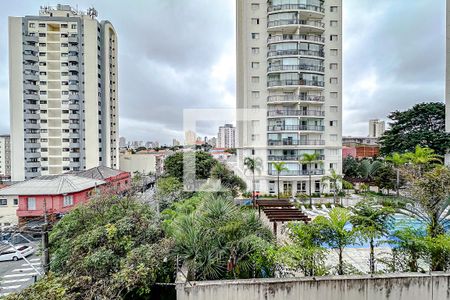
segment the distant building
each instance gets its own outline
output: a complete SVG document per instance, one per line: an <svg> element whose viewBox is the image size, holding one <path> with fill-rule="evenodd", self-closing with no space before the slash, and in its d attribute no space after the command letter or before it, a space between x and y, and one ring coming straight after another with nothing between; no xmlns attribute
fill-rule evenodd
<svg viewBox="0 0 450 300"><path fill-rule="evenodd" d="M197 140L197 136L195 132L190 130L189 130L185 132L185 140L184 144L190 146L195 145Z"/></svg>
<svg viewBox="0 0 450 300"><path fill-rule="evenodd" d="M178 139L173 139L172 142L172 146L180 146L181 145L180 141L176 140Z"/></svg>
<svg viewBox="0 0 450 300"><path fill-rule="evenodd" d="M235 148L236 146L236 128L231 124L225 124L224 126L220 126L218 131L217 146L219 148Z"/></svg>
<svg viewBox="0 0 450 300"><path fill-rule="evenodd" d="M18 208L16 213L19 225L30 220L37 219L41 220L46 211L50 220L54 221L62 214L66 213L71 210L79 204L87 202L91 196L98 191L121 193L129 189L131 182L131 177L130 173L105 167L97 167L91 169L79 172L71 172L60 175L43 176L15 184L9 187L0 190L0 198L12 196L18 198Z"/></svg>
<svg viewBox="0 0 450 300"><path fill-rule="evenodd" d="M0 196L0 230L6 229L7 227L17 225L18 221L17 220L16 212L18 207L18 196L14 195L10 195L10 196ZM8 187L5 185L0 184L0 195L1 195L2 189Z"/></svg>
<svg viewBox="0 0 450 300"><path fill-rule="evenodd" d="M54 7L42 6L39 15L20 17L9 17L9 60L11 151L12 181L20 181L44 175L57 175L64 172L81 170L99 166L118 168L119 117L118 112L118 55L117 36L113 25L108 21L98 21L95 9L82 12L68 5L58 5Z"/></svg>
<svg viewBox="0 0 450 300"><path fill-rule="evenodd" d="M119 148L126 148L127 146L127 142L125 137L120 137L119 142Z"/></svg>
<svg viewBox="0 0 450 300"><path fill-rule="evenodd" d="M159 175L163 173L164 161L169 152L161 150L162 151L150 151L146 150L134 154L128 153L120 153L120 160L122 170L132 173L137 172L148 174L150 173Z"/></svg>
<svg viewBox="0 0 450 300"><path fill-rule="evenodd" d="M217 145L217 138L215 137L211 137L213 138L208 139L207 144L211 145L214 149Z"/></svg>
<svg viewBox="0 0 450 300"><path fill-rule="evenodd" d="M343 144L342 155L344 159L349 156L359 159L369 158L373 158L379 156L380 152L380 147L378 143L378 138L368 137L350 137L346 136L348 137L343 137L342 144Z"/></svg>
<svg viewBox="0 0 450 300"><path fill-rule="evenodd" d="M4 179L9 179L11 175L11 159L10 136L8 135L0 135L0 181Z"/></svg>
<svg viewBox="0 0 450 300"><path fill-rule="evenodd" d="M378 138L382 137L385 131L385 122L377 119L374 119L369 121L369 137L372 138Z"/></svg>

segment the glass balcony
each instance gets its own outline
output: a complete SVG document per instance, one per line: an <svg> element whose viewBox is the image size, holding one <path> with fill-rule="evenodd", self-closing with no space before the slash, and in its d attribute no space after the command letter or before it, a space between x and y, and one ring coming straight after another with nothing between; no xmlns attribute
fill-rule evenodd
<svg viewBox="0 0 450 300"><path fill-rule="evenodd" d="M306 80L271 80L267 82L267 85L270 89L270 87L287 86L311 86L323 88L326 84L322 81Z"/></svg>
<svg viewBox="0 0 450 300"><path fill-rule="evenodd" d="M286 139L282 140L268 140L268 146L321 146L325 145L325 141L323 140L299 140Z"/></svg>
<svg viewBox="0 0 450 300"><path fill-rule="evenodd" d="M323 175L325 173L323 169L314 169L312 170L290 170L282 171L280 174L280 176L296 176ZM274 170L269 169L268 171L268 175L272 176L276 176L279 174Z"/></svg>
<svg viewBox="0 0 450 300"><path fill-rule="evenodd" d="M271 12L283 10L307 10L315 12L324 13L325 13L325 10L323 6L314 5L306 4L284 4L280 5L269 5L268 8L268 12Z"/></svg>
<svg viewBox="0 0 450 300"><path fill-rule="evenodd" d="M289 49L285 50L268 51L267 57L282 56L308 56L312 56L324 58L324 56L325 56L323 51L304 50L296 49Z"/></svg>
<svg viewBox="0 0 450 300"><path fill-rule="evenodd" d="M324 22L313 20L302 20L294 18L290 19L284 19L269 21L267 23L267 27L270 28L284 26L297 25L301 25L319 28L319 29L324 30L325 26Z"/></svg>
<svg viewBox="0 0 450 300"><path fill-rule="evenodd" d="M314 95L286 95L280 94L282 95L274 95L268 96L267 101L270 102L303 102L301 101L308 102L322 102L326 101L324 96Z"/></svg>
<svg viewBox="0 0 450 300"><path fill-rule="evenodd" d="M322 72L322 74L325 70L325 67L320 65L309 65L304 64L300 65L271 65L267 68L267 72L291 71L305 71Z"/></svg>
<svg viewBox="0 0 450 300"><path fill-rule="evenodd" d="M323 117L325 116L325 112L324 111L316 110L269 110L268 112L268 116L270 117L289 116L308 116L319 117Z"/></svg>
<svg viewBox="0 0 450 300"><path fill-rule="evenodd" d="M272 132L281 131L324 131L325 127L321 125L273 125L269 125L268 127L268 131Z"/></svg>
<svg viewBox="0 0 450 300"><path fill-rule="evenodd" d="M284 42L295 41L299 41L299 42L303 41L314 42L323 43L325 42L325 38L324 38L320 35L303 35L289 34L286 34L282 35L273 35L268 38L267 42L270 43Z"/></svg>
<svg viewBox="0 0 450 300"><path fill-rule="evenodd" d="M304 157L301 155L269 155L268 157L268 161L299 161ZM321 161L325 159L325 156L323 155L319 155L318 158L319 161Z"/></svg>

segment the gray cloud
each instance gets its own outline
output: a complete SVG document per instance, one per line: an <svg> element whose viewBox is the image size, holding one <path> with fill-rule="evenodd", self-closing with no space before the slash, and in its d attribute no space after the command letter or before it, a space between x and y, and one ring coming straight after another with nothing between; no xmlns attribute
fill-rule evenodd
<svg viewBox="0 0 450 300"><path fill-rule="evenodd" d="M228 108L234 106L235 80L235 21L234 0L136 0L132 1L106 0L95 0L95 6L100 15L98 19L108 19L113 23L119 35L119 72L120 124L121 134L129 139L146 140L159 140L164 143L170 143L173 138L182 138L182 117L184 108ZM378 0L344 0L344 134L367 135L367 121L371 118L384 118L391 110L407 108L415 103L423 101L442 101L444 97L445 41L445 0ZM7 35L7 16L12 15L27 15L36 14L40 5L49 3L35 0L22 0L5 4L0 13L0 133L9 131ZM94 2L86 0L65 0L66 3L85 9ZM201 124L201 135L216 135L217 127Z"/></svg>

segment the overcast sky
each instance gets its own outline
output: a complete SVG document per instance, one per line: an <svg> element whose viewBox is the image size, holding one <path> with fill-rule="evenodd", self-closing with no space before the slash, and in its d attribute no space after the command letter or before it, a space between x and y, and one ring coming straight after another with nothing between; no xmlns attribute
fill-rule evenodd
<svg viewBox="0 0 450 300"><path fill-rule="evenodd" d="M172 138L182 138L182 113L184 108L234 108L235 101L235 0L89 0L69 1L63 1L84 10L94 4L99 13L99 19L108 19L114 24L119 36L119 76L120 134L130 140L158 140L164 143L171 143ZM445 0L344 0L344 135L368 135L368 120L372 118L385 118L391 110L405 109L416 103L426 101L444 101L445 47ZM15 1L4 1L0 13L0 134L9 132L7 16L36 15L41 4L53 5L58 2L28 0ZM202 134L215 135L217 128L206 128Z"/></svg>

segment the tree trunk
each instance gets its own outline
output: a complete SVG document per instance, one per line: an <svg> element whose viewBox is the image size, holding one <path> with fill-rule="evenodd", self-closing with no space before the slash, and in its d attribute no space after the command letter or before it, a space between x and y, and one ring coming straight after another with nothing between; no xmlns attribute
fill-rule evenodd
<svg viewBox="0 0 450 300"><path fill-rule="evenodd" d="M370 260L369 258L370 264L370 273L373 274L375 273L375 261L374 246L374 242L372 238L370 241Z"/></svg>
<svg viewBox="0 0 450 300"><path fill-rule="evenodd" d="M309 194L310 202L310 206L312 206L312 181L311 170L309 170Z"/></svg>
<svg viewBox="0 0 450 300"><path fill-rule="evenodd" d="M252 199L253 207L256 207L255 194L255 170L253 170L252 175L253 173L252 180Z"/></svg>
<svg viewBox="0 0 450 300"><path fill-rule="evenodd" d="M277 198L280 199L280 180L279 178L280 174L278 171L277 182Z"/></svg>
<svg viewBox="0 0 450 300"><path fill-rule="evenodd" d="M396 169L397 173L396 184L397 195L397 199L400 195L399 191L400 181L400 171L397 167L397 171Z"/></svg>
<svg viewBox="0 0 450 300"><path fill-rule="evenodd" d="M339 254L338 271L338 275L343 275L344 271L343 273L343 248L339 248Z"/></svg>

